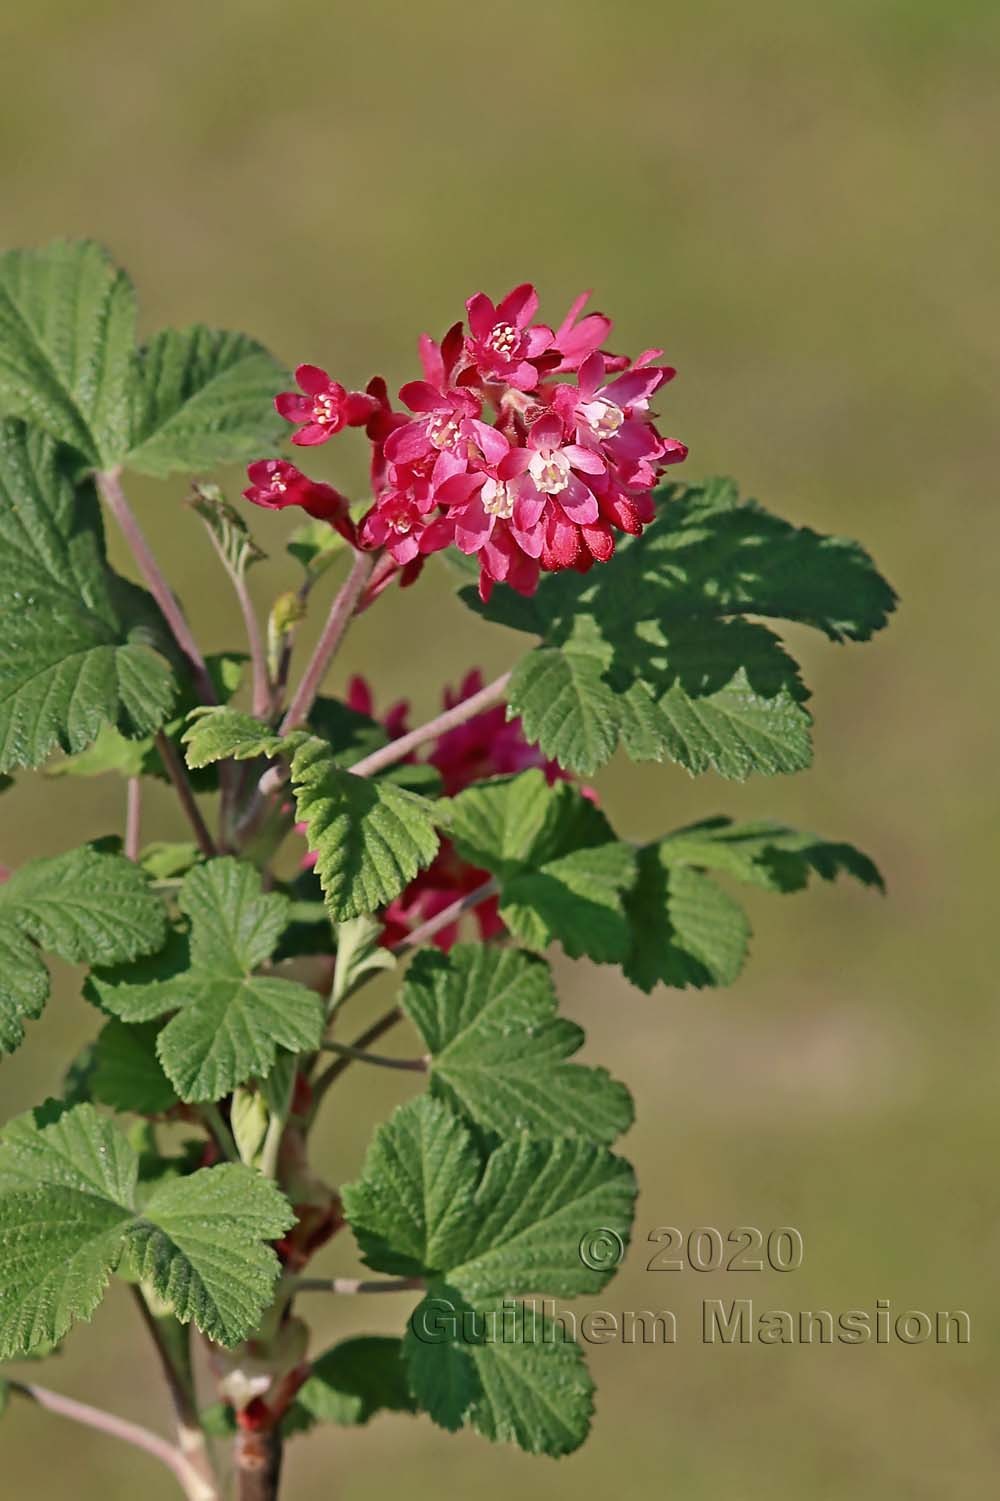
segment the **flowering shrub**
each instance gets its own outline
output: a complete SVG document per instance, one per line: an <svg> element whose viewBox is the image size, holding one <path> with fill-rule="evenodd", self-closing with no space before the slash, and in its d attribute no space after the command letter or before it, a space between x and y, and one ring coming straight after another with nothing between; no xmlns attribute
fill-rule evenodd
<svg viewBox="0 0 1000 1501"><path fill-rule="evenodd" d="M553 1457L575 1450L590 1428L593 1389L579 1347L521 1299L597 1293L614 1271L581 1251L597 1227L627 1245L635 1188L631 1168L611 1147L633 1120L629 1091L604 1071L574 1061L583 1033L558 1015L549 956L612 966L637 989L728 985L740 973L750 933L733 882L785 893L842 873L879 887L877 868L853 847L772 823L734 824L727 816L620 837L589 782L616 752L735 780L802 769L812 757L807 689L771 622L785 618L841 641L864 641L886 624L895 596L859 545L783 522L722 480L663 483L686 448L658 430L653 409L673 371L650 349L633 360L606 349L612 324L578 299L558 328L539 322L535 290L522 284L496 304L480 292L440 341L420 339L422 373L394 401L380 377L358 392L310 363L289 379L251 338L197 327L137 340L131 282L90 242L0 256L0 772L5 790L27 768L58 776L118 775L124 782L124 831L0 872L0 1052L14 1053L49 999L48 953L83 966L96 1037L36 1109L9 1122L0 1137L0 1361L55 1355L77 1320L92 1318L112 1274L125 1279L166 1376L176 1433L171 1441L11 1372L0 1389L137 1445L168 1467L191 1501L222 1497L219 1441L226 1438L242 1501L277 1496L283 1445L309 1429L407 1412ZM351 623L391 585L419 582L425 608L467 608L534 640L493 682L471 669L426 722L404 702L380 714L375 688L338 677L336 654ZM125 495L122 474L196 475L184 524L201 527L232 587L246 642L235 652L205 657ZM407 1098L375 1131L363 1164L316 1160L311 1130L347 1069L396 1069ZM249 461L246 501L266 512L296 507L307 518L286 547L298 576L260 622L247 580L263 551L206 470ZM371 494L359 505L275 453L282 438L311 449L360 428L371 448ZM372 1317L392 1330L314 1348L309 1298L387 1292ZM172 785L183 825L169 844L143 839L143 791L150 778ZM335 1236L352 1236L369 1275L331 1277L319 1258ZM136 580L116 575L105 554L106 519L129 544ZM381 1038L407 1030L410 1050L380 1052ZM206 1346L205 1382L193 1375L192 1341ZM388 1008L364 1018L365 1004L391 988ZM265 545L275 546L271 517L256 516ZM306 619L318 626L311 652L300 649Z"/></svg>

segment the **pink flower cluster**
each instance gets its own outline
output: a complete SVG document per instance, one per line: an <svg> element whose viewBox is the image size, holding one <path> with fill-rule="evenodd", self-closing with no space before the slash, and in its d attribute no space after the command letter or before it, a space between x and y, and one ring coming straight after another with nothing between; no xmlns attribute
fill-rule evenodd
<svg viewBox="0 0 1000 1501"><path fill-rule="evenodd" d="M441 735L432 745L426 759L441 775L444 795L453 796L483 778L541 768L550 784L568 778L568 774L525 739L520 719L507 720L505 706L495 705ZM449 906L457 898L478 888L487 878L487 873L463 860L450 840L444 839L435 858L384 911L382 943L390 946ZM505 932L495 897L476 906L474 913L483 942ZM358 712L375 717L374 699L365 679L354 676L349 685L346 704ZM443 708L449 709L475 695L483 686L482 674L476 669L467 674L457 692L444 691ZM408 702L402 700L388 709L380 720L392 740L407 733ZM432 942L448 951L458 939L458 922L441 929ZM310 853L302 862L305 869L313 867L316 857ZM588 787L583 789L586 796L596 796Z"/></svg>
<svg viewBox="0 0 1000 1501"><path fill-rule="evenodd" d="M638 534L654 516L652 490L663 469L687 456L684 444L661 436L652 419L650 400L675 371L656 363L663 351L649 349L633 361L601 350L612 324L602 313L582 314L587 295L578 298L558 329L535 321L539 299L532 285L518 286L497 305L480 292L467 302L468 326L455 324L438 344L425 334L419 342L424 379L406 383L398 394L406 410L393 410L383 380L373 379L365 393L348 391L312 364L296 371L301 393L282 393L275 402L280 413L296 425L294 444L319 445L346 426L364 426L372 446L373 503L359 525L356 542L363 548L384 549L394 564L413 573L427 555L451 544L479 560L481 596L486 599L497 581L531 595L543 570L586 569L613 556L616 532ZM336 510L329 486L316 486L292 466L272 459L250 467L249 501L274 508L301 504L314 516L328 509L331 522L347 532L346 502Z"/></svg>

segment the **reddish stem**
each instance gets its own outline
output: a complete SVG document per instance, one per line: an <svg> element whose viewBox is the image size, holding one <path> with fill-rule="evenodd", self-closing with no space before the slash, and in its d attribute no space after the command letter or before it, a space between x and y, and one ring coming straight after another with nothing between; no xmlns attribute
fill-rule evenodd
<svg viewBox="0 0 1000 1501"><path fill-rule="evenodd" d="M284 735L306 721L327 670L338 648L357 606L361 594L374 566L374 558L370 553L357 552L351 570L333 602L326 624L301 681L281 724L280 733Z"/></svg>
<svg viewBox="0 0 1000 1501"><path fill-rule="evenodd" d="M191 664L200 695L206 704L215 704L217 699L205 662L179 604L162 573L136 517L128 503L120 482L120 468L96 473L96 480L99 491L123 533L147 586L155 599L178 645Z"/></svg>
<svg viewBox="0 0 1000 1501"><path fill-rule="evenodd" d="M403 759L426 742L459 726L505 698L511 675L509 670L470 697L410 732L390 742L348 768L355 775L364 777L372 775Z"/></svg>

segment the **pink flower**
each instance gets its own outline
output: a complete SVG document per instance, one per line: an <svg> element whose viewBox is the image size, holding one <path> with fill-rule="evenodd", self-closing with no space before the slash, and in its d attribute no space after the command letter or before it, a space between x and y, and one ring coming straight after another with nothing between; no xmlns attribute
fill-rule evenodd
<svg viewBox="0 0 1000 1501"><path fill-rule="evenodd" d="M537 385L542 364L549 366L558 362L554 358L542 359L553 344L553 331L545 325L534 325L530 322L538 308L538 297L533 285L523 284L512 291L496 306L484 293L478 293L466 302L470 333L465 342L466 352L479 375L487 382L504 382L519 391L530 391Z"/></svg>
<svg viewBox="0 0 1000 1501"><path fill-rule="evenodd" d="M395 428L386 441L384 451L390 463L414 464L426 459L433 459L442 451L459 453L463 444L462 425L466 419L478 417L481 411L481 403L469 389L459 387L440 389L425 381L414 381L403 386L399 393L400 399L413 411L421 414L418 418Z"/></svg>
<svg viewBox="0 0 1000 1501"><path fill-rule="evenodd" d="M555 373L577 370L586 358L599 348L610 332L613 323L604 314L591 313L581 319L580 315L591 294L588 290L576 298L563 322L555 332L553 342L560 355L560 361L555 367Z"/></svg>
<svg viewBox="0 0 1000 1501"><path fill-rule="evenodd" d="M347 392L315 366L298 367L303 395L284 393L278 409L300 426L293 441L306 444L323 441L344 426L364 426L371 446L372 504L360 525L360 544L382 552L362 601L366 609L397 574L401 585L415 581L428 554L452 544L479 561L482 598L499 582L531 595L543 570L586 569L611 558L617 532L638 535L656 514L652 493L663 469L687 456L685 444L659 434L650 401L675 372L657 363L663 351L648 348L634 361L601 349L612 328L605 314L583 312L589 293L576 299L557 331L535 321L539 301L534 286L522 283L496 305L482 292L468 299L468 332L457 322L438 343L424 333L418 343L424 378L403 384L399 395L407 410L394 411L383 379L373 378L364 394ZM277 509L294 503L325 515L337 493L311 483L291 466L274 460L246 494L256 503Z"/></svg>
<svg viewBox="0 0 1000 1501"><path fill-rule="evenodd" d="M292 437L292 443L303 446L312 446L324 443L345 426L363 426L378 409L378 403L369 395L357 392L348 392L343 385L331 379L327 372L312 364L300 364L294 374L302 392L284 392L275 397L275 406L280 415L290 422L301 425Z"/></svg>
<svg viewBox="0 0 1000 1501"><path fill-rule="evenodd" d="M256 461L248 466L247 474L252 484L241 493L252 503L269 510L282 510L289 507L300 507L316 519L327 521L352 545L356 544L356 531L349 513L349 501L329 484L312 481L288 461L277 459Z"/></svg>
<svg viewBox="0 0 1000 1501"><path fill-rule="evenodd" d="M520 719L507 720L504 706L499 705L486 710L440 736L428 753L426 761L440 772L445 793L451 797L482 778L540 767L551 784L570 776L525 739ZM382 944L390 946L451 904L458 897L474 890L487 879L487 873L462 859L452 843L445 838L431 866L421 872L383 912ZM498 911L498 900L494 898L478 905L473 913L483 942L503 935L505 928ZM365 679L354 676L348 686L347 704L358 711L375 718L373 695ZM457 692L444 690L444 709L449 709L473 696L483 687L483 675L475 669L466 676ZM391 739L406 732L407 703L398 703L381 718ZM448 951L457 940L460 926L456 922L441 930L432 941L439 947ZM303 869L312 869L316 855L306 854L301 863ZM584 795L597 800L591 788L582 788ZM304 826L296 825L297 832L305 833Z"/></svg>

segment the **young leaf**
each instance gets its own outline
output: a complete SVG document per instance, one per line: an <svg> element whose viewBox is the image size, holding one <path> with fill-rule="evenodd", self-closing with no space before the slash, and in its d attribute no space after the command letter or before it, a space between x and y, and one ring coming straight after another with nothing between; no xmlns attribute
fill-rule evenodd
<svg viewBox="0 0 1000 1501"><path fill-rule="evenodd" d="M182 1323L192 1319L207 1336L227 1345L236 1344L254 1328L272 1295L280 1264L268 1243L295 1222L290 1207L273 1184L247 1169L228 1164L156 1186L144 1205L139 1202L137 1153L116 1127L85 1104L63 1112L51 1125L23 1116L8 1125L0 1145L0 1359L19 1357L62 1338L77 1318L89 1319L123 1257L132 1275L148 1280Z"/></svg>
<svg viewBox="0 0 1000 1501"><path fill-rule="evenodd" d="M162 945L166 934L166 912L142 871L128 859L86 846L59 856L29 862L0 885L0 1053L13 1051L24 1039L23 1019L39 1017L49 994L49 975L35 945L71 962L112 965L154 952Z"/></svg>
<svg viewBox="0 0 1000 1501"><path fill-rule="evenodd" d="M264 1078L275 1064L278 1047L294 1052L317 1048L323 1027L323 1005L318 995L297 982L253 973L270 957L288 921L289 901L279 893L262 894L260 875L250 864L226 857L197 866L184 878L178 904L192 922L188 954L178 958L176 947L163 951L163 978L157 978L153 965L141 979L127 970L93 975L90 983L101 1005L127 1023L144 1022L175 1012L157 1037L157 1055L182 1101L215 1101L252 1077Z"/></svg>
<svg viewBox="0 0 1000 1501"><path fill-rule="evenodd" d="M296 751L291 767L298 819L305 822L308 847L317 857L315 868L332 918L339 922L374 911L394 899L415 875L432 860L439 845L428 802L389 783L357 777L338 767L329 749L321 742L310 738Z"/></svg>
<svg viewBox="0 0 1000 1501"><path fill-rule="evenodd" d="M57 445L12 422L0 423L0 763L0 770L41 764L56 746L73 753L88 747L109 723L131 738L152 733L164 723L174 697L173 677L167 664L154 649L157 616L147 595L111 572L106 563L98 500L89 482L77 490Z"/></svg>
<svg viewBox="0 0 1000 1501"><path fill-rule="evenodd" d="M189 723L182 736L188 766L195 770L224 759L249 760L264 756L290 755L305 737L299 731L283 738L246 712L226 707L206 707L194 709L189 716Z"/></svg>
<svg viewBox="0 0 1000 1501"><path fill-rule="evenodd" d="M222 557L234 576L242 579L251 566L266 559L266 555L255 542L245 519L225 498L217 485L203 483L194 485L194 494L190 504L203 521L214 540Z"/></svg>
<svg viewBox="0 0 1000 1501"><path fill-rule="evenodd" d="M452 1287L436 1283L411 1317L404 1345L411 1387L421 1408L440 1426L453 1431L466 1423L493 1442L513 1442L529 1453L557 1457L575 1451L587 1436L593 1409L593 1387L580 1346L566 1336L563 1325L510 1300L484 1311L472 1309Z"/></svg>
<svg viewBox="0 0 1000 1501"><path fill-rule="evenodd" d="M388 1272L445 1279L475 1306L487 1306L516 1291L571 1296L600 1290L614 1268L590 1268L579 1256L580 1237L595 1226L607 1226L627 1240L636 1190L630 1165L598 1146L575 1136L545 1141L522 1134L504 1143L484 1159L465 1125L443 1104L425 1096L399 1107L376 1131L358 1181L342 1188L345 1211L368 1266Z"/></svg>
<svg viewBox="0 0 1000 1501"><path fill-rule="evenodd" d="M89 241L58 241L38 251L15 250L0 256L0 415L22 418L78 451L88 463L109 468L121 459L129 444L129 398L135 337L135 293L129 280L99 245Z"/></svg>
<svg viewBox="0 0 1000 1501"><path fill-rule="evenodd" d="M884 625L895 603L894 593L858 544L793 527L750 502L740 505L734 486L710 481L703 487L666 486L658 519L640 537L623 541L612 565L581 576L568 571L546 576L531 600L498 590L485 607L468 588L462 598L486 617L542 637L542 645L516 666L509 689L510 711L521 715L526 735L565 766L589 775L608 760L620 739L633 759L674 759L694 773L711 768L729 778L798 770L810 762L809 718L797 669L771 630L740 618L745 615L774 616L812 625L834 640L865 640Z"/></svg>
<svg viewBox="0 0 1000 1501"><path fill-rule="evenodd" d="M347 1426L364 1425L380 1411L415 1412L416 1404L408 1389L400 1339L386 1336L358 1336L343 1340L313 1361L310 1377L299 1391L297 1402L312 1419Z"/></svg>
<svg viewBox="0 0 1000 1501"><path fill-rule="evenodd" d="M629 951L630 940L622 894L633 884L636 857L630 847L616 840L603 814L568 782L549 787L541 771L533 770L511 777L503 777L477 783L449 801L449 832L463 858L494 873L501 885L500 916L525 946L541 950L557 939L571 957L587 956L598 962L623 962Z"/></svg>
<svg viewBox="0 0 1000 1501"><path fill-rule="evenodd" d="M164 329L140 352L134 403L131 448L125 460L127 467L156 476L166 476L178 470L204 470L218 464L239 462L275 446L284 432L284 424L274 411L273 398L284 378L284 371L263 347L242 333L216 331L197 324L184 330Z"/></svg>
<svg viewBox="0 0 1000 1501"><path fill-rule="evenodd" d="M419 951L408 972L401 999L402 1008L418 1028L430 1052L432 1089L481 1127L504 1137L525 1129L539 1136L579 1135L608 1143L632 1124L633 1110L630 1093L603 1070L566 1061L583 1045L584 1033L574 1023L556 1017L557 1002L548 966L542 960L515 950L468 944L456 947L447 955L431 949Z"/></svg>

